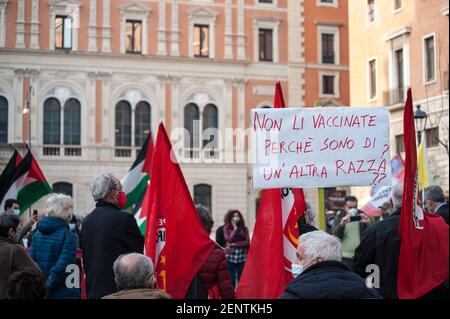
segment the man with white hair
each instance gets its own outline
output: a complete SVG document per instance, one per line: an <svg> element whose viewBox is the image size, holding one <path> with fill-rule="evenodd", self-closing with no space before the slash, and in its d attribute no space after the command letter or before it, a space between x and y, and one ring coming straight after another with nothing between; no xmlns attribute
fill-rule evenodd
<svg viewBox="0 0 450 319"><path fill-rule="evenodd" d="M143 254L132 253L119 256L113 264L113 269L118 292L109 295L102 298L103 299L169 299L170 297L166 292L156 289L156 279L154 275L153 264L151 259Z"/></svg>
<svg viewBox="0 0 450 319"><path fill-rule="evenodd" d="M284 299L369 299L382 298L373 288L367 288L365 281L356 274L352 272L350 268L341 262L342 258L341 245L339 239L322 231L311 231L300 236L297 252L297 259L292 265L292 272L294 279L285 287L285 293L279 298Z"/></svg>
<svg viewBox="0 0 450 319"><path fill-rule="evenodd" d="M95 177L92 182L90 187L92 195L96 203L96 207L84 220L82 224L82 240L81 244L83 251L83 260L86 272L86 289L88 298L96 299L101 298L117 291L114 278L113 264L119 255L135 252L139 253L143 252L144 239L140 232L135 219L132 215L121 211L125 204L126 200L125 194L122 190L122 186L119 180L110 173L105 173Z"/></svg>
<svg viewBox="0 0 450 319"><path fill-rule="evenodd" d="M397 299L397 277L401 240L398 235L403 194L403 183L399 183L391 190L390 200L393 207L393 212L390 217L367 228L363 235L360 245L356 250L353 262L353 270L362 277L365 278L374 271L367 271L367 266L376 265L379 270L379 287L375 287L382 296L386 299ZM423 296L422 298L441 298L445 295L448 299L448 279L447 282Z"/></svg>

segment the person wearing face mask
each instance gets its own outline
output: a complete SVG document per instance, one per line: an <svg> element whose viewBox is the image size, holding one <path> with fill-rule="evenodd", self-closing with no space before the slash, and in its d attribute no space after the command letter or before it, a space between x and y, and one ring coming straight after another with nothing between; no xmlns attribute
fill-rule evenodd
<svg viewBox="0 0 450 319"><path fill-rule="evenodd" d="M12 214L4 214L0 216L0 299L7 299L8 283L11 274L24 269L30 268L40 272L39 268L36 264L30 257L22 246L18 243L20 236L18 229L19 223L20 222L18 217Z"/></svg>
<svg viewBox="0 0 450 319"><path fill-rule="evenodd" d="M225 221L224 233L225 247L225 253L233 287L236 287L241 275L247 256L250 241L248 229L245 225L245 223L241 213L237 210L229 210L224 219Z"/></svg>
<svg viewBox="0 0 450 319"><path fill-rule="evenodd" d="M29 253L31 257L38 265L44 274L45 282L45 286L48 292L48 299L79 299L81 291L78 287L67 286L66 282L70 273L66 272L67 266L76 264L76 238L69 229L68 224L72 217L73 211L73 198L64 194L52 194L47 201L46 216L41 219L38 225L37 232L34 234Z"/></svg>
<svg viewBox="0 0 450 319"><path fill-rule="evenodd" d="M368 288L364 280L356 274L352 272L350 268L341 262L342 257L341 246L339 239L322 231L312 231L300 236L295 261L292 265L292 274L294 278L286 287L284 293L279 297L282 299L382 299L381 295L373 288Z"/></svg>
<svg viewBox="0 0 450 319"><path fill-rule="evenodd" d="M347 266L352 267L352 260L356 249L359 245L363 233L371 222L371 218L358 208L358 203L357 198L353 196L345 196L344 210L338 212L334 220L332 229L331 230L331 234L337 237L341 240L342 246L343 261Z"/></svg>
<svg viewBox="0 0 450 319"><path fill-rule="evenodd" d="M157 282L155 277L153 264L151 259L143 254L132 253L119 256L114 263L113 266L114 277L118 292L106 296L101 299L170 299L171 297L164 291L157 289Z"/></svg>
<svg viewBox="0 0 450 319"><path fill-rule="evenodd" d="M5 201L4 208L4 214L13 214L18 217L20 218L21 215L20 206L17 200L13 199L8 199ZM20 241L21 239L20 244L24 245L23 244L22 239L26 237L31 231L33 226L36 222L38 217L33 215L27 223L22 227L19 224Z"/></svg>
<svg viewBox="0 0 450 319"><path fill-rule="evenodd" d="M144 242L144 238L141 234L134 216L120 210L126 205L126 197L120 182L116 177L109 173L104 173L93 178L90 187L91 193L96 203L96 207L91 213L87 215L82 223L82 230L81 247L83 251L83 262L86 274L86 286L87 298L92 299L99 299L107 295L117 292L117 288L114 279L113 264L120 255L134 252L139 253L143 253Z"/></svg>

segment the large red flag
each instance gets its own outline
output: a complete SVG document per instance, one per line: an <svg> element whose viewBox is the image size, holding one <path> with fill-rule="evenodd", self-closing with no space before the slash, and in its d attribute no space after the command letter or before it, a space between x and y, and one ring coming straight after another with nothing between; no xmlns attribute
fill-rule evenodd
<svg viewBox="0 0 450 319"><path fill-rule="evenodd" d="M152 177L150 185L147 189L142 207L147 213L147 220L145 242L146 255L153 259L155 266L155 271L157 275L158 287L164 290L175 298L183 298L194 276L199 270L214 247L214 243L205 232L197 215L194 204L185 181L180 167L176 160L171 144L162 122L159 128L151 166Z"/></svg>
<svg viewBox="0 0 450 319"><path fill-rule="evenodd" d="M404 188L399 233L401 244L398 271L398 297L404 299L417 298L425 294L445 281L449 274L449 229L443 218L435 214L423 212L417 204L418 185L417 176L417 160L413 108L411 90L409 88L404 113L404 126L405 162Z"/></svg>
<svg viewBox="0 0 450 319"><path fill-rule="evenodd" d="M291 272L291 263L295 260L299 234L297 222L306 209L306 206L302 189L286 189L267 189L262 191L257 218L247 260L236 292L239 298L271 299L276 298L282 294L287 283L293 278ZM284 108L285 104L280 83L277 81L275 89L274 108Z"/></svg>

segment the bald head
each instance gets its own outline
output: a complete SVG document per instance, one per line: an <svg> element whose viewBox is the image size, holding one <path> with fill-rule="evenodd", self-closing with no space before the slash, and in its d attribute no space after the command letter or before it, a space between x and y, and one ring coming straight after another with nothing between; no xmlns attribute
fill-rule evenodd
<svg viewBox="0 0 450 319"><path fill-rule="evenodd" d="M118 257L113 266L116 284L118 290L129 289L135 289L154 288L155 284L155 280L153 274L153 264L151 259L143 254L132 253L130 254L122 255Z"/></svg>

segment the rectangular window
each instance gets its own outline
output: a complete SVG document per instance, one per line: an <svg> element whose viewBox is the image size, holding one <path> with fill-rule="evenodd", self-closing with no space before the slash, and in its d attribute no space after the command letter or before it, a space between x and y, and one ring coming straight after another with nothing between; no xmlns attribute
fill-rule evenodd
<svg viewBox="0 0 450 319"><path fill-rule="evenodd" d="M401 9L402 7L402 0L393 0L393 10L396 11Z"/></svg>
<svg viewBox="0 0 450 319"><path fill-rule="evenodd" d="M427 148L439 146L439 128L437 127L433 127L435 128L426 129L425 131Z"/></svg>
<svg viewBox="0 0 450 319"><path fill-rule="evenodd" d="M334 41L334 34L330 33L322 33L321 35L322 49L322 63L330 64L334 64L335 62Z"/></svg>
<svg viewBox="0 0 450 319"><path fill-rule="evenodd" d="M430 36L424 40L424 47L425 51L424 54L425 60L425 80L426 82L430 82L435 80L435 55L434 40L434 36Z"/></svg>
<svg viewBox="0 0 450 319"><path fill-rule="evenodd" d="M404 135L397 135L396 137L395 135L395 139L396 149L397 153L403 153L405 151L404 146Z"/></svg>
<svg viewBox="0 0 450 319"><path fill-rule="evenodd" d="M273 0L258 0L259 3L272 4L273 2Z"/></svg>
<svg viewBox="0 0 450 319"><path fill-rule="evenodd" d="M259 29L259 60L262 61L268 61L272 62L273 60L273 30L271 29Z"/></svg>
<svg viewBox="0 0 450 319"><path fill-rule="evenodd" d="M334 3L334 0L320 0L320 2L326 4L330 4Z"/></svg>
<svg viewBox="0 0 450 319"><path fill-rule="evenodd" d="M126 23L126 52L129 53L138 53L138 54L142 52L142 21L132 20L127 20Z"/></svg>
<svg viewBox="0 0 450 319"><path fill-rule="evenodd" d="M395 64L396 72L395 77L396 75L396 85L394 91L393 102L394 104L403 102L404 98L404 70L403 53L403 49L399 49L394 52Z"/></svg>
<svg viewBox="0 0 450 319"><path fill-rule="evenodd" d="M370 24L374 23L375 21L375 0L367 0L367 23Z"/></svg>
<svg viewBox="0 0 450 319"><path fill-rule="evenodd" d="M377 89L376 66L376 59L369 61L369 97L370 99L374 99L377 95Z"/></svg>
<svg viewBox="0 0 450 319"><path fill-rule="evenodd" d="M322 94L327 95L334 95L335 93L334 85L335 77L336 76L328 75L324 75L322 78Z"/></svg>
<svg viewBox="0 0 450 319"><path fill-rule="evenodd" d="M55 16L55 49L72 49L72 19L68 16Z"/></svg>
<svg viewBox="0 0 450 319"><path fill-rule="evenodd" d="M209 26L207 25L194 25L194 39L193 48L194 56L197 57L209 57Z"/></svg>

